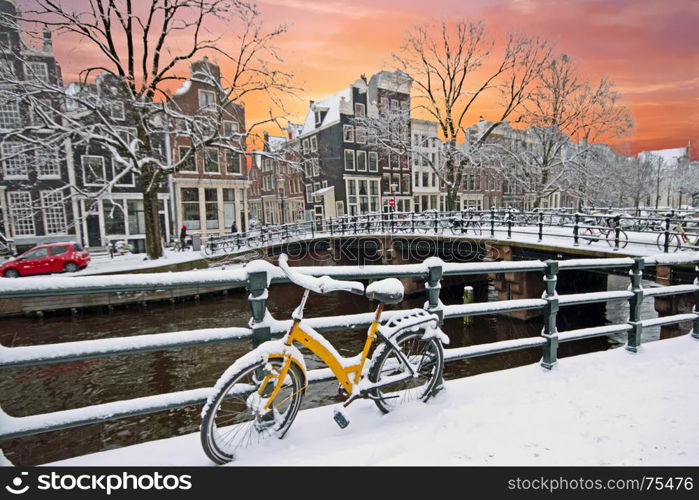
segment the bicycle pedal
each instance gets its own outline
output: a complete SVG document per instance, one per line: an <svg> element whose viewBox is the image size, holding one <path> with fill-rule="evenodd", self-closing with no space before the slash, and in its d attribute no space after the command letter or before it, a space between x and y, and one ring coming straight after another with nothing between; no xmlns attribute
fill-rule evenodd
<svg viewBox="0 0 699 500"><path fill-rule="evenodd" d="M349 424L350 422L346 415L341 411L337 409L335 409L333 416L333 418L339 427L342 429L346 428Z"/></svg>

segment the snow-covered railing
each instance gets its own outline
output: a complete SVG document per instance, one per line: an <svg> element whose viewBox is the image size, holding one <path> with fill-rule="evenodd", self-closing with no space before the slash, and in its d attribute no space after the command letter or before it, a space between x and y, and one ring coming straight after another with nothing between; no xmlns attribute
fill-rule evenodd
<svg viewBox="0 0 699 500"><path fill-rule="evenodd" d="M477 240L500 238L510 240L517 236L541 242L585 247L600 242L607 251L616 252L625 249L630 242L638 247L666 253L682 250L699 250L699 228L684 226L695 223L679 211L660 214L632 215L627 212L575 212L571 209L521 211L512 209L468 210L459 211L387 212L350 215L332 218L263 226L241 233L209 237L202 248L205 255L217 255L234 252L240 252L265 246L301 241L310 238L333 236L408 235L434 235Z"/></svg>
<svg viewBox="0 0 699 500"><path fill-rule="evenodd" d="M641 334L644 328L693 321L693 336L699 338L699 315L696 311L653 319L641 319L639 306L645 297L666 296L693 293L696 302L699 297L699 285L695 284L647 288L640 286L644 266L690 263L698 264L687 256L676 255L660 258L630 258L468 263L446 263L434 256L419 264L401 265L314 267L295 267L296 271L316 276L327 275L344 279L366 280L389 277L416 277L424 280L428 298L425 307L443 319L540 309L544 315L544 325L541 336L445 350L446 362L522 349L542 348L542 366L550 368L556 364L558 343L614 334L628 334L626 350L636 352L641 344ZM248 288L252 316L249 327L217 328L24 347L0 347L0 369L16 369L22 367L137 353L248 339L255 344L286 333L292 320L276 320L267 309L270 285L288 282L281 269L265 261L254 261L242 269L217 273L201 272L168 273L75 278L0 280L0 297L38 297L55 294L68 295L186 287L199 287L237 284ZM0 410L0 439L4 440L203 403L209 394L210 388L200 388L23 417L13 417ZM442 277L525 272L542 272L545 291L542 297L444 306L439 299ZM630 312L628 322L561 332L557 332L556 321L559 308L610 300L629 300ZM558 295L556 286L560 270L629 270L630 284L629 290ZM371 323L373 312L351 315L311 318L307 320L314 329L322 331L346 330L367 326ZM310 370L309 383L331 380L333 376L329 369ZM403 311L385 311L386 320Z"/></svg>

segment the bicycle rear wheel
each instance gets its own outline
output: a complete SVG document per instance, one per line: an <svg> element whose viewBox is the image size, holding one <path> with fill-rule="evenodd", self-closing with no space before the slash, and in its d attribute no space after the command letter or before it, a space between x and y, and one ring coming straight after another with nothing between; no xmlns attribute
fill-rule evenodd
<svg viewBox="0 0 699 500"><path fill-rule="evenodd" d="M616 230L613 229L607 233L606 240L610 247L615 247L616 243ZM628 236L626 232L620 229L619 236L619 248L625 248L628 243Z"/></svg>
<svg viewBox="0 0 699 500"><path fill-rule="evenodd" d="M418 376L413 377L373 389L371 393L377 406L383 413L387 413L404 403L417 400L425 402L434 394L437 387L441 382L444 362L443 348L439 339L435 337L424 339L424 331L402 332L393 339L405 356ZM385 342L378 346L372 360L368 375L369 381L373 383L381 383L393 377L400 378L409 371L395 351Z"/></svg>
<svg viewBox="0 0 699 500"><path fill-rule="evenodd" d="M283 438L298 413L305 387L303 371L292 361L280 390L274 399L273 407L267 412L261 411L263 399L270 396L279 378L283 363L281 358L267 360L261 359L256 363L230 374L224 374L225 380L219 379L215 387L219 389L210 396L203 410L200 432L201 443L206 454L214 463L223 464L233 460L238 450L255 445L270 437ZM261 396L258 392L263 382L269 374L271 378Z"/></svg>
<svg viewBox="0 0 699 500"><path fill-rule="evenodd" d="M681 247L679 235L675 234L668 234L668 252L676 252ZM656 242L657 247L660 251L664 251L665 237L664 232L658 235Z"/></svg>

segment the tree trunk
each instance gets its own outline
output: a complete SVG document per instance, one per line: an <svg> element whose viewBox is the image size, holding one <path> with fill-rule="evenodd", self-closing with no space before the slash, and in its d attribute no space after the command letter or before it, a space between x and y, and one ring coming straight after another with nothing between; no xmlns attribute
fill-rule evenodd
<svg viewBox="0 0 699 500"><path fill-rule="evenodd" d="M143 178L142 183L142 188L144 207L145 229L145 238L146 252L149 259L153 260L162 257L163 253L161 238L161 232L159 212L158 193L159 182L150 182Z"/></svg>

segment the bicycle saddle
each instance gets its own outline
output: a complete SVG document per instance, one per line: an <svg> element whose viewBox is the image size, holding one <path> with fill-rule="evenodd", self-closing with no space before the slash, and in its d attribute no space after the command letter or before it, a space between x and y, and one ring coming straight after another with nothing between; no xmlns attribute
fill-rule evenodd
<svg viewBox="0 0 699 500"><path fill-rule="evenodd" d="M396 304L402 302L404 295L404 285L396 278L387 278L372 283L366 287L366 297L371 300L375 300L385 304Z"/></svg>

